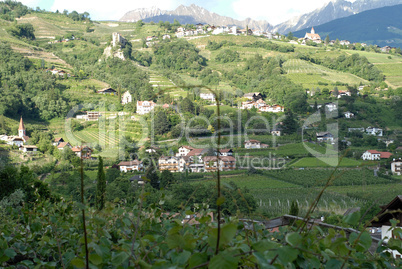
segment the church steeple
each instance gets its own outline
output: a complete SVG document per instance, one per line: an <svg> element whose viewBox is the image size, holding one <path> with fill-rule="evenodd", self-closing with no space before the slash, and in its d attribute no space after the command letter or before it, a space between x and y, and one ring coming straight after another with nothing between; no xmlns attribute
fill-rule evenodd
<svg viewBox="0 0 402 269"><path fill-rule="evenodd" d="M313 27L311 29L311 34L315 34L315 31Z"/></svg>
<svg viewBox="0 0 402 269"><path fill-rule="evenodd" d="M21 115L20 122L18 132L18 136L21 137L26 136L26 131L23 121L22 117Z"/></svg>

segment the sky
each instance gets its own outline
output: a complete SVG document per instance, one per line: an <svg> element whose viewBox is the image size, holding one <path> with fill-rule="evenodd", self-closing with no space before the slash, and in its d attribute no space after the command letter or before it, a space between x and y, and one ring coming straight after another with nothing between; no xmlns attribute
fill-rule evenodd
<svg viewBox="0 0 402 269"><path fill-rule="evenodd" d="M257 20L265 20L274 25L281 23L295 16L309 12L321 7L331 0L202 0L149 0L145 1L131 0L115 0L111 1L93 0L17 0L28 6L34 8L38 7L50 11L54 11L58 10L61 12L65 9L70 12L74 10L80 13L87 11L93 20L118 20L127 12L139 8L149 8L154 6L166 10L173 10L181 4L186 5L196 4L220 15L228 16L233 18L242 20L248 17Z"/></svg>

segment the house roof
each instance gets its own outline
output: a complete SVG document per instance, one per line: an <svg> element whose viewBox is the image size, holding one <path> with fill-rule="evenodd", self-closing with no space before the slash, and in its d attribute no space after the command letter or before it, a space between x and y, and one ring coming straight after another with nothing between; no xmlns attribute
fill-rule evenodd
<svg viewBox="0 0 402 269"><path fill-rule="evenodd" d="M33 145L24 145L21 147L28 148L37 149L37 146Z"/></svg>
<svg viewBox="0 0 402 269"><path fill-rule="evenodd" d="M248 140L243 143L262 143L260 141L251 139L252 140Z"/></svg>
<svg viewBox="0 0 402 269"><path fill-rule="evenodd" d="M196 149L190 146L181 146L181 147L191 150L193 150Z"/></svg>
<svg viewBox="0 0 402 269"><path fill-rule="evenodd" d="M62 140L64 141L65 140L61 137L57 137L59 138L55 138L54 142L58 142Z"/></svg>
<svg viewBox="0 0 402 269"><path fill-rule="evenodd" d="M92 149L87 146L82 147L78 146L76 146L72 148L72 151L75 152L80 152L82 149L82 151L86 151L87 150L92 151Z"/></svg>
<svg viewBox="0 0 402 269"><path fill-rule="evenodd" d="M244 97L252 97L256 95L260 95L260 92L255 92L251 93L248 93L244 94Z"/></svg>
<svg viewBox="0 0 402 269"><path fill-rule="evenodd" d="M11 140L14 141L23 141L23 139L19 137L15 137Z"/></svg>
<svg viewBox="0 0 402 269"><path fill-rule="evenodd" d="M320 133L316 133L316 134L317 137L328 136L326 135L330 136L334 136L329 132L318 132Z"/></svg>
<svg viewBox="0 0 402 269"><path fill-rule="evenodd" d="M386 159L390 158L393 154L388 152L380 152L380 158Z"/></svg>
<svg viewBox="0 0 402 269"><path fill-rule="evenodd" d="M219 159L224 162L233 161L231 162L235 161L235 158L232 156L220 156ZM203 158L204 162L215 161L217 160L218 156L206 156Z"/></svg>
<svg viewBox="0 0 402 269"><path fill-rule="evenodd" d="M222 153L233 152L233 150L231 149L221 149L220 152Z"/></svg>
<svg viewBox="0 0 402 269"><path fill-rule="evenodd" d="M194 156L201 155L203 153L204 149L193 149L186 155L189 156Z"/></svg>
<svg viewBox="0 0 402 269"><path fill-rule="evenodd" d="M123 161L118 164L118 166L137 166L141 164L143 162L138 160L134 160L132 161Z"/></svg>
<svg viewBox="0 0 402 269"><path fill-rule="evenodd" d="M366 151L372 154L380 154L382 153L376 150L368 150Z"/></svg>
<svg viewBox="0 0 402 269"><path fill-rule="evenodd" d="M135 175L128 180L133 181L144 181L143 177L145 176L143 175Z"/></svg>
<svg viewBox="0 0 402 269"><path fill-rule="evenodd" d="M392 211L400 209L402 209L402 195L397 195L391 202L386 205L382 207L381 211L374 217L372 221L372 225L375 227L380 227L385 224L388 224L390 219L395 218L397 218L398 214L401 215L402 213L396 213L398 212L392 213L388 213L388 211ZM401 223L399 223L398 226L401 226Z"/></svg>
<svg viewBox="0 0 402 269"><path fill-rule="evenodd" d="M19 129L17 130L25 130L25 128L22 117L21 115L19 126Z"/></svg>
<svg viewBox="0 0 402 269"><path fill-rule="evenodd" d="M155 104L152 100L150 101L137 101L137 106L146 106L144 105L148 106L154 106ZM150 104L148 105L146 104L148 103L144 104L142 103L147 102Z"/></svg>
<svg viewBox="0 0 402 269"><path fill-rule="evenodd" d="M115 92L117 91L113 89L109 87L110 88L105 88L98 91L98 93L109 92Z"/></svg>
<svg viewBox="0 0 402 269"><path fill-rule="evenodd" d="M69 145L69 142L62 142L56 147L59 148L63 148L68 145Z"/></svg>

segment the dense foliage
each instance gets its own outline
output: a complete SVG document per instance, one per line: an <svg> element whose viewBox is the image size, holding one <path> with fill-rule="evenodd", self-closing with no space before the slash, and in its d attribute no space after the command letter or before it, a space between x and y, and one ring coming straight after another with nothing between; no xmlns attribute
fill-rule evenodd
<svg viewBox="0 0 402 269"><path fill-rule="evenodd" d="M308 54L299 55L300 59L306 60L314 63L322 65L331 69L337 70L345 72L349 72L363 78L371 81L375 81L380 82L384 80L384 76L381 71L368 61L367 58L356 53L349 56L343 55L338 56L336 59L329 57L320 58L308 55Z"/></svg>
<svg viewBox="0 0 402 269"><path fill-rule="evenodd" d="M26 15L29 11L28 7L19 2L11 0L0 1L0 18L4 20L12 21L16 18Z"/></svg>
<svg viewBox="0 0 402 269"><path fill-rule="evenodd" d="M29 23L25 23L21 24L16 24L8 28L7 31L12 35L19 38L25 38L29 40L34 40L35 38L33 25Z"/></svg>
<svg viewBox="0 0 402 269"><path fill-rule="evenodd" d="M7 45L0 43L0 75L1 79L0 86L0 114L12 117L16 117L22 115L28 115L33 118L49 119L56 117L64 116L69 109L66 101L61 97L60 92L56 87L56 79L52 76L41 69L37 69L29 59L25 58L20 54L15 52Z"/></svg>
<svg viewBox="0 0 402 269"><path fill-rule="evenodd" d="M154 46L154 62L160 65L164 68L174 70L193 70L200 71L202 67L206 65L206 59L199 54L199 50L193 45L182 39L178 39L180 40L169 42L162 42Z"/></svg>
<svg viewBox="0 0 402 269"><path fill-rule="evenodd" d="M263 48L267 50L273 51L277 51L285 53L292 52L294 52L294 46L282 45L277 44L270 41L266 42L256 41L257 42L243 44L243 48L244 47Z"/></svg>

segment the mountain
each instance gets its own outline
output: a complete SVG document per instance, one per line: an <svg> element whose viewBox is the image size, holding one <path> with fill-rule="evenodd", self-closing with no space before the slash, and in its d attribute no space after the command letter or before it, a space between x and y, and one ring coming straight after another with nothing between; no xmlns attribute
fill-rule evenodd
<svg viewBox="0 0 402 269"><path fill-rule="evenodd" d="M332 21L318 26L314 26L315 32L319 34L323 40L328 34L331 39L348 40L352 42L363 42L369 44L375 44L381 46L387 45L397 47L402 47L402 22L401 18L402 10L402 4L398 5L374 9L362 12L361 13L344 18L338 19ZM292 33L297 37L304 37L306 32L310 32L310 28L308 28Z"/></svg>
<svg viewBox="0 0 402 269"><path fill-rule="evenodd" d="M266 31L270 31L273 27L266 21L258 21L248 18L241 21L229 17L216 14L194 4L188 6L181 5L172 11L162 10L155 7L147 9L137 9L126 13L119 21L132 22L142 20L145 22L151 22L168 21L173 23L174 19L178 20L182 24L194 24L201 23L215 25L225 25L230 26L235 25L244 28L248 25L249 28Z"/></svg>
<svg viewBox="0 0 402 269"><path fill-rule="evenodd" d="M361 12L382 7L395 5L402 4L402 0L357 0L352 2L345 0L332 0L321 8L315 10L309 13L299 16L280 24L275 26L273 29L274 32L284 33L293 32L301 29L315 27L322 24L329 22L333 20L357 14Z"/></svg>

